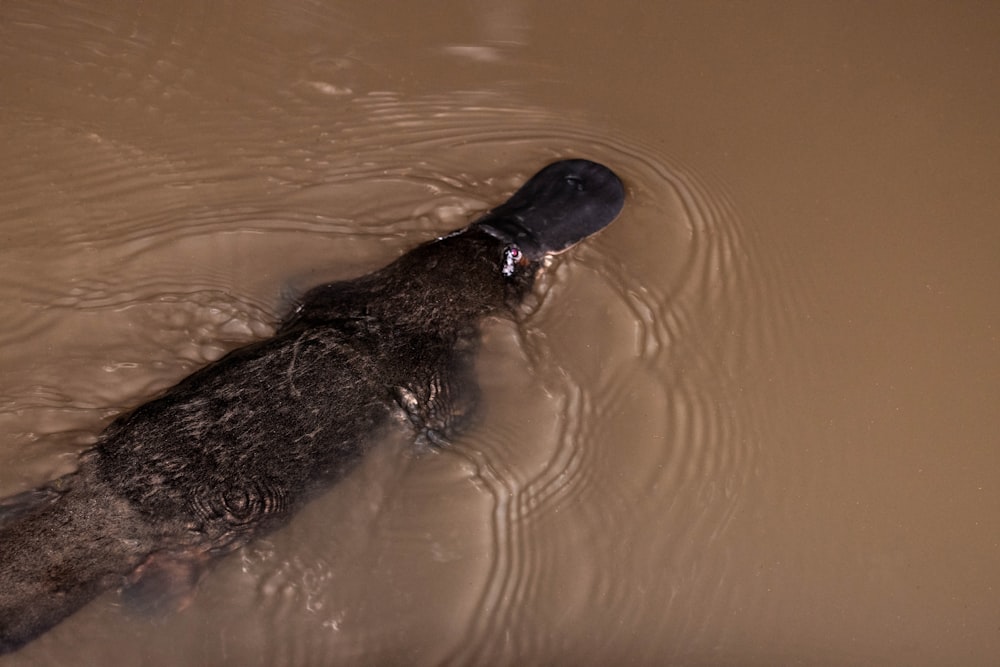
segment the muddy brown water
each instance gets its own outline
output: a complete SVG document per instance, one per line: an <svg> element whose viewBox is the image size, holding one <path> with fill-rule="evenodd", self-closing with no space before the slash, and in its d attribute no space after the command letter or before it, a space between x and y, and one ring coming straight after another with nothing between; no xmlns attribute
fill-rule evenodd
<svg viewBox="0 0 1000 667"><path fill-rule="evenodd" d="M481 422L439 455L413 456L402 436L377 451L356 474L301 512L287 528L226 559L205 578L191 607L161 618L138 617L111 592L15 655L0 658L5 665L992 665L1000 661L1000 196L1000 7L995 3L620 3L434 2L417 4L253 2L3 2L0 8L0 494L14 493L66 472L107 421L238 344L267 335L283 307L305 285L367 272L501 200L538 167L561 156L584 156L610 164L629 184L629 201L621 218L597 237L553 262L517 322L489 322L478 368L485 406Z"/></svg>

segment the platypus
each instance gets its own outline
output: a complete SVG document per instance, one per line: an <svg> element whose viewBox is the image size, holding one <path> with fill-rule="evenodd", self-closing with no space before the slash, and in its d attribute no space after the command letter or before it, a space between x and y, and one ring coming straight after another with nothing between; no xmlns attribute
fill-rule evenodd
<svg viewBox="0 0 1000 667"><path fill-rule="evenodd" d="M608 225L623 208L625 192L621 181L608 167L575 158L552 163L532 177L506 201L462 229L414 248L386 267L355 279L320 285L305 292L278 325L274 336L235 350L190 375L157 397L114 419L80 458L77 471L37 488L0 501L0 653L14 651L111 588L169 599L170 591L192 586L207 564L282 524L309 498L347 473L387 429L402 423L413 431L413 440L441 447L467 422L476 399L472 369L483 318L511 314L530 289L546 255L561 252Z"/></svg>

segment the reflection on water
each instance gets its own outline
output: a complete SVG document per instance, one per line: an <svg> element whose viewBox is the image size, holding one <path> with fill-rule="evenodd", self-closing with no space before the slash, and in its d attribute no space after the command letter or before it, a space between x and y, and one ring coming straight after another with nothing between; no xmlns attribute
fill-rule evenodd
<svg viewBox="0 0 1000 667"><path fill-rule="evenodd" d="M898 229L891 209L872 221L869 200L836 187L838 174L860 174L835 113L860 113L872 98L856 95L860 80L885 78L874 62L897 62L904 45L889 39L881 56L858 65L849 47L878 50L864 33L833 50L827 30L854 20L803 12L685 4L614 12L595 2L569 14L546 7L445 2L391 14L362 7L261 3L5 3L0 9L0 133L6 153L0 171L0 494L13 493L65 472L108 420L237 345L266 336L295 294L316 282L359 275L464 222L502 199L541 164L580 155L609 164L628 182L629 200L620 221L550 265L517 322L488 322L478 369L485 404L479 423L440 454L414 454L401 434L283 530L227 559L206 577L191 608L161 619L137 617L107 595L2 664L825 664L987 663L996 652L996 458L988 434L997 383L976 380L976 368L996 369L995 306L972 278L957 284L933 234L921 231L918 204ZM818 111L814 96L773 92L801 90L804 62L811 77L847 77L842 101ZM968 368L969 390L924 360L945 353L939 366ZM771 66L763 79L748 75L741 60L758 51ZM971 272L996 260L977 245L961 258ZM946 293L961 335L926 298ZM963 222L993 248L997 237L972 213ZM886 104L912 101L902 84L876 92ZM905 190L905 175L882 170L884 191ZM965 400L949 410L929 377ZM896 27L920 33L919 17L906 15ZM971 148L952 171L979 165ZM982 201L966 192L963 202L981 216ZM832 188L843 208L822 207ZM777 128L774 114L796 120Z"/></svg>

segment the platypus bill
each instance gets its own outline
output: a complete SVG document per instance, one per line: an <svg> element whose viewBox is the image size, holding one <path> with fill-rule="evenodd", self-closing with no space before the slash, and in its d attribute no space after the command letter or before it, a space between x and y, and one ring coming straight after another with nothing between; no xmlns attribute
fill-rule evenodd
<svg viewBox="0 0 1000 667"><path fill-rule="evenodd" d="M461 426L472 405L471 371L482 318L511 312L530 289L543 257L568 248L608 225L624 206L624 189L618 177L604 166L585 160L564 160L545 167L506 201L463 229L415 248L381 270L352 280L321 285L308 291L280 324L274 337L239 348L191 375L155 399L115 419L100 435L96 445L81 455L78 470L43 487L0 500L0 653L13 651L60 622L106 589L118 587L154 598L194 584L206 564L286 521L309 496L347 473L384 429L402 421L411 425L417 440L442 444Z"/></svg>

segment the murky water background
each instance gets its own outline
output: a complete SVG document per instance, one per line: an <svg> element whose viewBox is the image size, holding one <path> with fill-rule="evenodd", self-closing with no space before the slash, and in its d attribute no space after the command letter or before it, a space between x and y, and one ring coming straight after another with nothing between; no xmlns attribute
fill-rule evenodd
<svg viewBox="0 0 1000 667"><path fill-rule="evenodd" d="M291 297L306 286L375 269L417 243L463 225L553 158L579 155L606 162L627 180L630 197L622 217L603 233L552 264L519 322L489 322L479 368L485 403L481 422L440 455L413 456L402 441L386 443L356 474L309 507L287 528L229 558L205 578L193 606L163 619L135 616L108 594L2 664L288 665L369 664L988 665L1000 658L1000 358L997 283L1000 266L1000 116L1000 12L996 3L506 3L445 1L395 6L300 2L4 2L0 16L0 494L15 493L64 472L108 420L242 342L266 336Z"/></svg>

